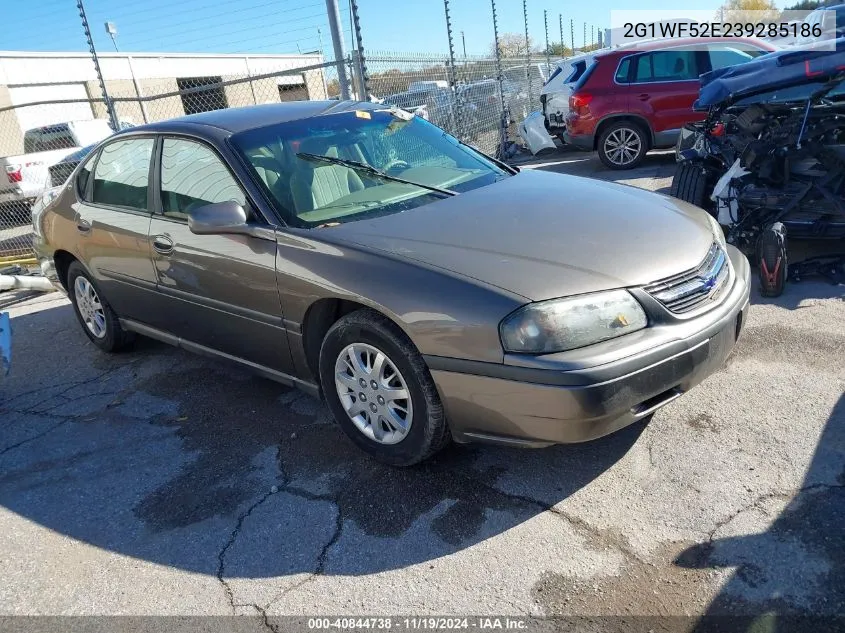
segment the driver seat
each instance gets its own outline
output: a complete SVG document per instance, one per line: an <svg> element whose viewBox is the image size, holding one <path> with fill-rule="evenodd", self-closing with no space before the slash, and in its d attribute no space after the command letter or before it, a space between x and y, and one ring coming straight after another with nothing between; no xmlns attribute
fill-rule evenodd
<svg viewBox="0 0 845 633"><path fill-rule="evenodd" d="M341 165L325 164L297 158L297 169L291 178L290 185L294 203L297 213L306 212L326 206L337 200L354 192L364 189L363 181L353 169ZM331 157L338 157L337 147L330 145L330 139L312 138L303 141L299 148L300 152Z"/></svg>

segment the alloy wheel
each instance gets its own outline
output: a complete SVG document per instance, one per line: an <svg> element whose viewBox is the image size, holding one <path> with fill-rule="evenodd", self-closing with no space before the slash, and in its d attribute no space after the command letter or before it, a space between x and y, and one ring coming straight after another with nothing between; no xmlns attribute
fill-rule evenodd
<svg viewBox="0 0 845 633"><path fill-rule="evenodd" d="M630 164L636 160L642 151L642 141L638 132L630 128L622 127L610 133L605 140L603 150L609 161L615 165L622 166Z"/></svg>

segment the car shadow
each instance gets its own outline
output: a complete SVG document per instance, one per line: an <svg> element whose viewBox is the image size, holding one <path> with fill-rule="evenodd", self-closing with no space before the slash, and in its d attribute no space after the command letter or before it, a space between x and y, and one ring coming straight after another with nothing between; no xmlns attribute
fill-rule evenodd
<svg viewBox="0 0 845 633"><path fill-rule="evenodd" d="M13 369L0 388L0 502L7 510L61 535L122 555L199 573L233 578L260 578L300 573L367 574L431 560L465 549L533 518L550 507L548 500L563 500L594 480L633 448L645 426L640 423L596 442L533 451L480 446L452 446L426 463L407 469L388 468L364 456L342 433L318 400L228 365L198 357L150 340L140 338L130 353L109 356L96 350L82 333L68 304L13 318ZM338 555L327 565L327 551L347 529L377 554ZM507 495L494 485L519 460L520 488L537 494Z"/></svg>
<svg viewBox="0 0 845 633"><path fill-rule="evenodd" d="M704 569L735 568L734 572L711 602L694 631L711 631L718 622L718 631L841 631L845 609L845 472L845 396L841 396L819 437L814 455L801 487L791 499L772 496L763 497L718 528L708 542L688 548L676 558L675 564L683 568Z"/></svg>

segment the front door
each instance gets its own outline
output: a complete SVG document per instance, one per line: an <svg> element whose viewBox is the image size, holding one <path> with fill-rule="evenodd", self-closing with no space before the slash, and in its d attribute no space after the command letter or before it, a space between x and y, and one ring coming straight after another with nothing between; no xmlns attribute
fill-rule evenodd
<svg viewBox="0 0 845 633"><path fill-rule="evenodd" d="M190 211L206 204L234 200L249 210L250 206L242 189L216 152L206 145L194 140L173 137L161 139L160 191L149 232L158 293L153 325L187 340L223 353L287 373L291 373L291 361L276 281L275 268L276 240L242 235L197 235L190 231L186 220Z"/></svg>
<svg viewBox="0 0 845 633"><path fill-rule="evenodd" d="M150 257L149 229L151 214L149 210L149 180L151 159L155 142L153 137L131 137L109 143L83 165L77 176L76 225L79 253L117 314L124 318L138 319L143 316L147 304L155 295L155 274Z"/></svg>

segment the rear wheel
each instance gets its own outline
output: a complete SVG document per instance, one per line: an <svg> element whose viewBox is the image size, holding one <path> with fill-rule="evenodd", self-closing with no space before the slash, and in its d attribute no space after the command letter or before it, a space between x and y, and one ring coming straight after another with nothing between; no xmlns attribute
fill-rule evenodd
<svg viewBox="0 0 845 633"><path fill-rule="evenodd" d="M432 378L421 356L404 333L385 317L371 310L359 310L343 317L330 328L324 339L320 352L319 371L322 388L329 408L345 433L355 444L379 461L396 466L408 466L424 460L445 446L450 439L444 411Z"/></svg>
<svg viewBox="0 0 845 633"><path fill-rule="evenodd" d="M123 330L116 315L108 302L90 275L79 262L75 261L69 265L67 283L68 293L76 315L86 335L100 349L107 352L115 352L125 348L133 342L134 335Z"/></svg>
<svg viewBox="0 0 845 633"><path fill-rule="evenodd" d="M603 164L611 169L618 170L634 168L642 162L648 149L648 140L645 132L640 125L629 121L620 121L609 126L600 135L597 148L599 157Z"/></svg>
<svg viewBox="0 0 845 633"><path fill-rule="evenodd" d="M761 286L761 295L768 297L777 297L783 293L786 281L788 267L785 229L783 223L776 223L766 228L760 236L758 250L759 275Z"/></svg>
<svg viewBox="0 0 845 633"><path fill-rule="evenodd" d="M707 173L701 165L691 162L680 162L676 167L669 195L704 209L710 211L706 194L707 184Z"/></svg>

